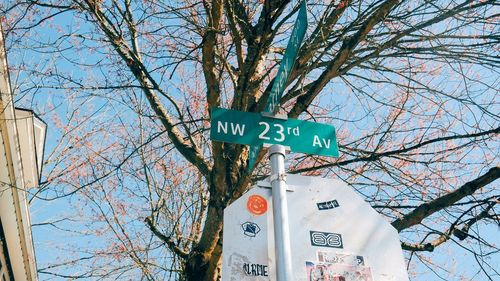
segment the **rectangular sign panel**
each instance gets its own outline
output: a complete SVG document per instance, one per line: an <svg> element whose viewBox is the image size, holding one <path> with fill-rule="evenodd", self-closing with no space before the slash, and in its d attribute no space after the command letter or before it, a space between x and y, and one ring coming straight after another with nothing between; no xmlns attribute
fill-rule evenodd
<svg viewBox="0 0 500 281"><path fill-rule="evenodd" d="M287 119L287 120L265 117L260 114L218 108L212 109L212 115L210 137L212 140L247 145L260 146L264 144L278 144L290 147L293 152L298 152L328 156L338 157L338 149L334 126L295 119Z"/></svg>
<svg viewBox="0 0 500 281"><path fill-rule="evenodd" d="M276 110L283 94L291 70L296 60L297 53L305 35L308 23L307 20L307 10L306 1L302 1L298 16L295 23L293 30L282 60L280 66L278 73L275 78L271 92L265 107L264 112L274 113Z"/></svg>

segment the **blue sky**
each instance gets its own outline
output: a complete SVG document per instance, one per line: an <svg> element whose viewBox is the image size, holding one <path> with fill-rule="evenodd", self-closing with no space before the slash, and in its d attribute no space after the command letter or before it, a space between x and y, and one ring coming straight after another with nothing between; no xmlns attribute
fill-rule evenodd
<svg viewBox="0 0 500 281"><path fill-rule="evenodd" d="M96 48L95 42L77 36L61 39L58 52L46 53L55 46L44 46L44 42L50 42L59 36L58 29L77 31L88 36L95 36L96 31L85 25L70 13L65 13L40 26L25 38L17 42L10 41L9 62L14 69L12 79L20 105L33 108L49 124L45 154L50 155L53 150L63 151L59 144L64 148L75 143L75 139L64 135L53 116L58 116L63 124L69 123L74 125L73 113L78 110L82 117L87 115L85 129L76 126L77 136L82 137L92 128L105 130L87 139L104 146L117 141L121 145L130 145L129 141L119 139L121 133L135 137L140 119L129 102L133 97L142 95L132 89L123 92L97 89L77 90L52 89L43 87L35 89L34 85L55 85L69 81L55 79L47 80L29 76L29 70L36 70L40 73L54 69L85 85L97 85L104 82L115 81L126 83L129 77L116 74L112 61L100 70L91 66L107 59L107 48ZM34 199L31 207L32 221L37 224L65 219L54 226L33 226L33 234L39 268L62 261L93 255L91 250L108 247L113 236L108 233L96 237L95 230L106 225L98 223L89 223L88 219L95 215L92 203L83 196L76 194L51 201ZM369 111L378 109L380 104L348 88L342 80L336 78L317 100L315 110L328 112L316 122L332 122L339 131L347 132L354 137L364 135L387 115ZM421 257L432 257L434 261L456 272L472 277L479 269L472 254L456 243L450 242L439 247L432 253L423 253ZM456 92L463 88L463 81L452 78L453 70L451 65L442 75L426 82L448 92ZM175 75L169 79L159 70L155 77L164 81L165 87L175 98L189 104L182 91L186 81ZM398 89L392 86L378 84L374 85L358 85L362 89L370 90L381 100L393 98ZM144 224L139 218L144 215L140 207L142 201L130 202L138 214L126 218L127 224L135 235L144 229ZM418 274L411 280L442 280L419 261L413 263L412 272ZM498 226L478 224L481 237L499 245ZM450 99L446 104L446 109L464 113L459 118L472 120L481 113L476 109L462 110L459 103ZM457 180L456 187L472 178L478 165L471 162L463 164L471 170L455 171L466 176ZM472 74L481 74L492 85L498 85L498 77L478 67L466 70ZM490 101L495 93L482 87L480 83L472 85L482 99ZM55 186L41 195L49 197L66 192L72 188L68 185ZM85 272L85 265L64 267L59 273L70 275ZM180 70L186 73L187 81L200 70L189 66ZM128 178L118 186L141 186L131 178ZM377 188L370 186L363 190L366 196L372 196L377 192ZM498 160L498 145L486 152ZM40 280L58 280L63 278L40 274ZM475 122L471 121L469 126L453 129L467 131L474 128ZM495 123L495 119L485 116L481 124ZM118 161L124 155L113 155L113 150L106 156ZM44 171L46 180L54 165L48 164ZM491 261L491 267L499 268L498 254L496 259ZM60 171L67 168L67 161L56 166ZM38 50L26 49L24 45L39 45ZM437 272L446 280L448 275L444 269ZM158 132L159 128L149 123L151 132ZM474 150L470 159L483 156ZM159 146L165 141L160 138L154 144ZM407 122L415 122L414 116L408 116ZM357 81L355 76L349 76L348 81ZM367 73L354 70L354 74L363 75ZM163 250L155 250L156 255L164 254ZM74 153L75 157L82 156L83 151ZM363 179L355 178L356 183L363 183ZM415 98L414 108L420 107ZM72 46L82 46L75 49L66 49ZM336 177L335 173L330 173L328 177ZM418 92L425 97L426 92ZM26 70L17 71L24 66ZM171 156L175 160L179 156ZM145 194L138 194L138 198Z"/></svg>

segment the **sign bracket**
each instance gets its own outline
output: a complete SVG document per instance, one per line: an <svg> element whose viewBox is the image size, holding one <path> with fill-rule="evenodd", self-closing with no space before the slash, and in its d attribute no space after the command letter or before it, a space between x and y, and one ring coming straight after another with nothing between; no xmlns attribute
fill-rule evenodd
<svg viewBox="0 0 500 281"><path fill-rule="evenodd" d="M265 179L260 181L257 181L256 185L261 188L270 189L272 188L271 183L268 178ZM295 186L286 184L286 191L289 192L293 192L296 190Z"/></svg>
<svg viewBox="0 0 500 281"><path fill-rule="evenodd" d="M264 117L273 118L275 119L288 120L288 116L283 114L274 114L271 112L261 112L261 115Z"/></svg>

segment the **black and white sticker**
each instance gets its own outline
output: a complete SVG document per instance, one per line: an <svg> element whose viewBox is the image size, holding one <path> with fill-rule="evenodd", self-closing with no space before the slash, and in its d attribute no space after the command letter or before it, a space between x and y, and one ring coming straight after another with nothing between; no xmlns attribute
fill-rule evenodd
<svg viewBox="0 0 500 281"><path fill-rule="evenodd" d="M260 231L261 230L259 226L255 223L251 222L246 222L241 225L244 235L251 237L256 237L256 236Z"/></svg>
<svg viewBox="0 0 500 281"><path fill-rule="evenodd" d="M310 235L311 243L312 246L324 247L339 248L343 248L343 245L342 238L341 234L324 232L316 231L310 231Z"/></svg>
<svg viewBox="0 0 500 281"><path fill-rule="evenodd" d="M331 201L316 203L319 210L327 210L339 207L339 204L337 200L331 200Z"/></svg>
<svg viewBox="0 0 500 281"><path fill-rule="evenodd" d="M243 267L243 271L244 271L246 275L253 276L268 276L268 266L266 265L260 264L256 264L244 263Z"/></svg>

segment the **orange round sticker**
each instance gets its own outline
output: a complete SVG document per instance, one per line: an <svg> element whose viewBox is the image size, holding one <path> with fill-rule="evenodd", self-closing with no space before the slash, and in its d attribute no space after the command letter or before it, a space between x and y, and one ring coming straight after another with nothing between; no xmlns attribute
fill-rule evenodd
<svg viewBox="0 0 500 281"><path fill-rule="evenodd" d="M255 215L260 215L264 214L267 210L267 203L266 199L259 195L251 195L248 199L247 204L247 208L249 212Z"/></svg>

